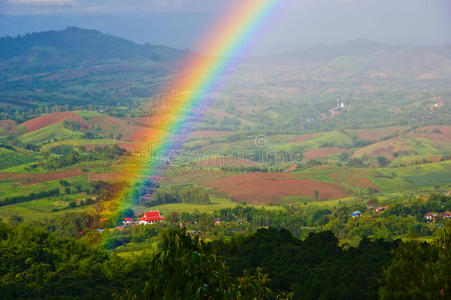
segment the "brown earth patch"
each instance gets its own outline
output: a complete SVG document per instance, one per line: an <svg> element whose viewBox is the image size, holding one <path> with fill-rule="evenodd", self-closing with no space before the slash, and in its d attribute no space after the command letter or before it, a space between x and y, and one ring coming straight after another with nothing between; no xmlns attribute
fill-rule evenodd
<svg viewBox="0 0 451 300"><path fill-rule="evenodd" d="M86 121L74 112L56 112L58 113L53 113L38 117L27 121L23 123L28 132L31 132L48 126L57 123L63 123L64 121L73 122L78 122L84 128L88 129L90 126Z"/></svg>
<svg viewBox="0 0 451 300"><path fill-rule="evenodd" d="M67 178L79 176L87 174L87 173L80 170L69 170L67 171L58 171L45 173L35 174L13 173L0 173L0 180L5 180L19 182L23 185L28 185L45 182L50 181L58 180Z"/></svg>
<svg viewBox="0 0 451 300"><path fill-rule="evenodd" d="M317 137L321 135L319 134L305 134L307 135L302 135L294 138L288 141L291 143L303 142Z"/></svg>
<svg viewBox="0 0 451 300"><path fill-rule="evenodd" d="M314 159L322 157L327 156L334 154L346 152L347 150L342 148L336 147L323 147L325 148L321 148L307 151L304 153L304 157L308 159Z"/></svg>
<svg viewBox="0 0 451 300"><path fill-rule="evenodd" d="M394 152L403 153L409 153L415 150L408 142L399 137L397 137L392 139L376 143L355 151L352 157L356 157L358 158L365 154L366 154L370 157L384 156L388 158L393 158Z"/></svg>
<svg viewBox="0 0 451 300"><path fill-rule="evenodd" d="M129 124L128 123L127 121L120 118L105 115L96 117L90 119L90 122L92 122L95 128L99 128L103 130L118 127L125 127Z"/></svg>
<svg viewBox="0 0 451 300"><path fill-rule="evenodd" d="M101 116L90 119L90 120L94 125L94 127L99 128L106 132L111 132L117 135L120 134L122 135L122 139L127 141L142 142L148 141L150 139L155 135L160 136L164 131L154 128L150 128L142 126L144 122L150 122L150 120L143 118L138 119L126 118L123 119L109 116ZM136 149L136 146L126 145L124 144L127 150L131 148Z"/></svg>
<svg viewBox="0 0 451 300"><path fill-rule="evenodd" d="M163 182L166 184L203 184L210 181L226 177L228 176L228 173L223 171L217 171L209 169L205 170L194 170L180 169L177 174L172 174L169 176L164 177Z"/></svg>
<svg viewBox="0 0 451 300"><path fill-rule="evenodd" d="M320 182L311 180L297 179L293 175L287 174L261 173L250 173L246 174L235 175L208 182L206 185L216 188L219 191L230 195L234 200L239 202L244 201L251 204L264 204L275 203L282 198L288 196L309 196L313 198L316 190L319 191L319 200L324 200L340 198L350 194L351 191L337 184Z"/></svg>
<svg viewBox="0 0 451 300"><path fill-rule="evenodd" d="M414 130L408 134L411 135L417 138L422 138L427 139L433 141L449 143L451 142L451 126L425 126L427 127L422 127ZM438 129L442 133L436 133L432 131L434 131Z"/></svg>
<svg viewBox="0 0 451 300"><path fill-rule="evenodd" d="M384 137L391 135L397 132L398 130L400 134L401 134L403 130L407 128L407 126L394 126L396 127L379 128L369 129L353 130L349 130L350 132L355 133L356 133L358 138L364 140L368 140L375 141L379 140Z"/></svg>
<svg viewBox="0 0 451 300"><path fill-rule="evenodd" d="M440 162L442 158L442 156L438 155L434 156L431 156L424 159L428 162Z"/></svg>

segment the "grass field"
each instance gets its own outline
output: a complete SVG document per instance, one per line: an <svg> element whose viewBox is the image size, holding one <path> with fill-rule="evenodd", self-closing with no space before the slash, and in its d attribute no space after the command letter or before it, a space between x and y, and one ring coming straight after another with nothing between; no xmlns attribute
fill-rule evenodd
<svg viewBox="0 0 451 300"><path fill-rule="evenodd" d="M37 160L36 154L30 153L28 155L20 153L19 152L3 148L0 148L0 170L1 170L17 166L28 163L33 162Z"/></svg>
<svg viewBox="0 0 451 300"><path fill-rule="evenodd" d="M156 206L150 208L146 208L140 207L138 211L151 210L159 210L162 215L166 215L171 212L176 212L180 213L184 212L188 213L192 213L196 211L200 213L207 213L212 212L216 210L227 208L232 208L239 204L229 199L222 198L218 198L212 197L211 204L206 205L196 204L175 203ZM249 206L260 207L264 207L267 209L280 209L280 207L274 206L249 205Z"/></svg>
<svg viewBox="0 0 451 300"><path fill-rule="evenodd" d="M27 143L36 144L55 139L61 140L74 139L80 138L84 134L81 132L75 132L66 128L61 123L58 123L45 127L35 131L24 134L20 139L21 142L27 144Z"/></svg>
<svg viewBox="0 0 451 300"><path fill-rule="evenodd" d="M224 208L229 208L233 207L238 204L228 199L223 199L213 198L211 200L211 204L206 205L196 204L175 203L156 206L150 209L159 210L163 215L172 212L177 212L181 213L183 212L187 212L191 213L197 210L200 213L212 212L212 211Z"/></svg>
<svg viewBox="0 0 451 300"><path fill-rule="evenodd" d="M92 206L85 206L67 209L65 209L68 205L69 201L85 197L79 194L74 194L72 195L63 195L55 197L14 204L0 207L0 219L6 220L15 215L23 217L25 221L33 221L55 216L69 212L75 212L88 211L93 209ZM54 211L56 209L59 211Z"/></svg>
<svg viewBox="0 0 451 300"><path fill-rule="evenodd" d="M96 111L77 111L76 114L85 119L88 119L100 116L102 116L102 114Z"/></svg>
<svg viewBox="0 0 451 300"><path fill-rule="evenodd" d="M26 195L33 193L38 193L38 192L50 190L58 188L60 189L60 193L64 193L63 191L63 187L59 184L59 180L55 180L51 181L42 182L34 184L26 185L11 184L11 182L5 181L0 181L0 199L7 197L12 197ZM72 185L77 184L87 185L86 175L81 176L77 176L64 179Z"/></svg>

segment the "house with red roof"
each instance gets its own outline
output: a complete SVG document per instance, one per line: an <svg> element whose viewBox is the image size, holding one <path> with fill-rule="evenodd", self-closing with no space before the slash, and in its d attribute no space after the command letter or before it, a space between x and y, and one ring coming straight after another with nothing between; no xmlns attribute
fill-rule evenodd
<svg viewBox="0 0 451 300"><path fill-rule="evenodd" d="M127 225L132 224L133 220L132 218L128 217L124 217L122 223L122 224Z"/></svg>
<svg viewBox="0 0 451 300"><path fill-rule="evenodd" d="M140 224L152 224L159 221L163 221L164 219L165 218L161 217L159 211L152 211L148 212L145 212L142 218L138 218Z"/></svg>

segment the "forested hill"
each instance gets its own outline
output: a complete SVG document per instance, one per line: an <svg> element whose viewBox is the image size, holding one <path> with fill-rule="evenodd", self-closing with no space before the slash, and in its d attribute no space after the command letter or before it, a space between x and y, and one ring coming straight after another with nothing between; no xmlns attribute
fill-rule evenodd
<svg viewBox="0 0 451 300"><path fill-rule="evenodd" d="M186 55L187 51L175 49L167 47L147 44L141 45L125 39L102 33L98 31L85 29L74 27L68 27L64 30L60 31L48 31L23 35L15 37L6 37L0 38L0 62L5 65L11 64L32 67L33 65L40 66L68 66L104 63L111 60L138 59L157 61L172 61L180 58Z"/></svg>
<svg viewBox="0 0 451 300"><path fill-rule="evenodd" d="M64 30L33 33L15 37L0 37L0 112L7 112L7 118L15 118L16 112L24 110L30 115L36 115L36 109L43 106L52 107L59 105L68 105L79 108L92 104L117 107L118 103L124 107L128 107L136 102L144 101L155 94L180 61L191 54L189 51L147 44L137 44L131 41L94 30L83 29L75 27L68 27Z"/></svg>

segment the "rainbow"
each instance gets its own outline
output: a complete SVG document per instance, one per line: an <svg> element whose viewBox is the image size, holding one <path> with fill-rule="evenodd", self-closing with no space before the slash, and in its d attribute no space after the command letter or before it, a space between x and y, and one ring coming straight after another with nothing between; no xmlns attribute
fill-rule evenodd
<svg viewBox="0 0 451 300"><path fill-rule="evenodd" d="M228 64L243 48L245 43L275 9L281 0L245 0L243 1L234 1L210 32L200 43L204 50L202 56L192 56L185 60L171 82L162 93L165 96L158 101L158 106L167 108L165 112L159 112L157 116L149 116L150 127L139 134L148 138L139 147L143 156L140 164L132 170L124 170L133 181L129 186L116 195L111 208L106 210L105 214L121 211L133 205L133 194L139 194L142 187L142 178L153 176L161 165L161 159L155 159L155 155L159 153L167 153L173 143L173 135L181 131L188 115L203 101L203 96L209 90Z"/></svg>

